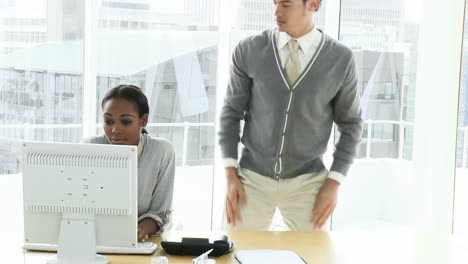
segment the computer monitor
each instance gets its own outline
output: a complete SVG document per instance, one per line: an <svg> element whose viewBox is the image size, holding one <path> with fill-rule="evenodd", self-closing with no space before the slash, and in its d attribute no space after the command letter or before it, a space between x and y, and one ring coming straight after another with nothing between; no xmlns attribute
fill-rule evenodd
<svg viewBox="0 0 468 264"><path fill-rule="evenodd" d="M58 244L56 259L59 263L107 263L107 257L96 254L96 246L134 247L137 243L137 146L126 146L91 144L35 142L23 142L23 155L24 241L28 243ZM49 263L54 263L55 259L51 259Z"/></svg>

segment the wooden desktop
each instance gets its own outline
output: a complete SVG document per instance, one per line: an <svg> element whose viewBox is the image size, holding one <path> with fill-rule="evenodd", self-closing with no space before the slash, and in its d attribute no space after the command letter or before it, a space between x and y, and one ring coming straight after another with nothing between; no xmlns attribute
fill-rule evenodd
<svg viewBox="0 0 468 264"><path fill-rule="evenodd" d="M393 264L468 264L468 240L450 235L444 235L421 233L397 232L373 232L369 231L353 232L323 232L319 231L299 232L232 231L226 233L235 245L234 251L224 256L214 258L217 264L231 264L238 263L235 259L235 251L243 249L278 249L294 251L310 264L380 264L384 263ZM159 245L153 256L131 255L108 255L111 264L151 264L154 257L159 256L167 256L170 264L190 264L193 257L187 256L172 256L166 254L160 245L160 238L151 239ZM18 244L14 247L10 244L5 246L12 248L6 254L8 263L21 263L30 264L43 263L50 253L23 251Z"/></svg>

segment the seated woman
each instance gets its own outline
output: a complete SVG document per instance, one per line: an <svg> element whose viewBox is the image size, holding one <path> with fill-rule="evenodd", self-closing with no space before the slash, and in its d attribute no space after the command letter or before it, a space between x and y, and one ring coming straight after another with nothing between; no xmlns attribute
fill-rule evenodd
<svg viewBox="0 0 468 264"><path fill-rule="evenodd" d="M136 145L138 150L138 241L144 241L154 234L162 232L164 227L168 224L172 200L175 169L175 152L172 144L166 139L151 137L144 128L148 124L149 108L147 98L138 87L131 85L118 85L107 92L101 104L104 122L103 126L105 134L85 139L82 143Z"/></svg>

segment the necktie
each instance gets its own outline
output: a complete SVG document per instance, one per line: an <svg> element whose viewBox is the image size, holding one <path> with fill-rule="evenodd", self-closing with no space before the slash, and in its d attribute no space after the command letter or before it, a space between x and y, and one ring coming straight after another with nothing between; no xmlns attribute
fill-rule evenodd
<svg viewBox="0 0 468 264"><path fill-rule="evenodd" d="M298 53L300 48L299 44L296 39L292 39L290 40L289 40L288 44L290 48L290 54L287 60L285 65L285 69L290 86L291 84L292 86L299 76L300 72L299 67L299 58Z"/></svg>

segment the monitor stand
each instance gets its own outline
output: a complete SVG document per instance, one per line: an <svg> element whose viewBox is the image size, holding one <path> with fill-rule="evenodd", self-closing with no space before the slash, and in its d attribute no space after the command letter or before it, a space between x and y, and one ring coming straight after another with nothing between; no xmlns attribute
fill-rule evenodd
<svg viewBox="0 0 468 264"><path fill-rule="evenodd" d="M70 213L63 213L60 229L58 249L57 254L47 260L47 264L81 264L85 263L106 264L109 262L108 258L102 255L96 254L96 244L95 221L94 214Z"/></svg>

